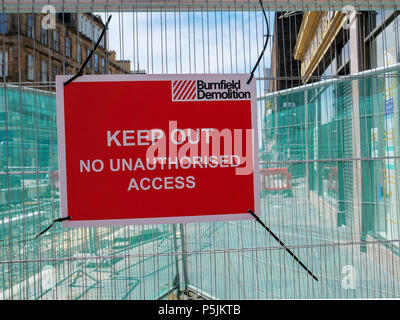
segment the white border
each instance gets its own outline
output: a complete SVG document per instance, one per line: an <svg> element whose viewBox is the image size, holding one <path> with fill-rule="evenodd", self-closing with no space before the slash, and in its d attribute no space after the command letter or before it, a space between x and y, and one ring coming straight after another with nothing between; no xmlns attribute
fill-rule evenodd
<svg viewBox="0 0 400 320"><path fill-rule="evenodd" d="M153 224L167 224L201 222L209 222L235 220L249 220L253 219L252 215L247 212L245 213L215 215L187 216L156 218L124 219L102 220L94 220L66 221L62 221L62 227L110 226ZM199 79L207 81L230 80L240 80L243 86L247 86L247 82L249 78L249 74L174 74L142 75L131 74L127 75L86 75L76 78L73 82L101 82L124 81L160 81L189 80L195 80ZM66 161L65 138L64 99L64 82L68 80L71 76L60 75L56 77L57 128L58 136L59 179L60 183L60 205L61 217L66 218L68 214ZM254 77L247 90L251 92L251 111L253 135L253 174L254 196L254 209L256 216L260 216L260 180L259 169L257 113L256 81Z"/></svg>

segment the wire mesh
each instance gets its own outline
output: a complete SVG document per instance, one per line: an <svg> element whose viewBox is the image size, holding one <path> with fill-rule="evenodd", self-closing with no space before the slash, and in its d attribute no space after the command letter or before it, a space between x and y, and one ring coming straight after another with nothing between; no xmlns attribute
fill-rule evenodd
<svg viewBox="0 0 400 320"><path fill-rule="evenodd" d="M255 1L183 1L167 5L160 2L103 2L101 6L86 3L56 2L56 29L42 29L41 24L46 15L37 3L30 6L3 2L0 17L1 56L0 124L0 299L174 299L183 292L181 298L232 299L315 298L396 298L400 297L398 152L399 144L398 128L400 41L398 8L393 3L362 4L367 11L358 11L356 25L346 29L346 14L340 15L343 4L322 2L324 11L317 11L306 1L298 2L294 12L275 2L264 2L271 35L268 47L256 71L259 117L260 168L272 173L259 177L277 185L283 181L277 172L290 173L290 188L264 189L261 194L261 218L317 276L319 281L312 279L273 238L254 221L63 229L57 224L40 238L34 236L59 216L59 199L56 114L54 75L75 73L95 42L103 22L112 14L110 28L104 41L84 73L249 73L263 48L267 30L259 4ZM323 15L335 17L342 23L328 31L313 29L311 21L322 23ZM294 58L302 43L304 47L316 48L309 61ZM313 31L326 43L313 42Z"/></svg>

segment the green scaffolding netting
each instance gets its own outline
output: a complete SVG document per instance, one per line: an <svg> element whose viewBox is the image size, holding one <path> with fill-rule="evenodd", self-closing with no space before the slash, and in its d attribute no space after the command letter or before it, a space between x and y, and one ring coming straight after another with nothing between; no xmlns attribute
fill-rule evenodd
<svg viewBox="0 0 400 320"><path fill-rule="evenodd" d="M368 77L320 84L269 96L260 100L258 106L262 110L260 156L261 179L266 179L276 187L261 190L261 217L319 278L317 283L254 221L187 224L178 228L168 225L83 228L64 229L57 225L39 239L34 236L59 216L56 106L54 93L14 86L1 87L0 95L0 299L152 299L163 296L173 289L187 287L215 298L240 299L275 298L323 298L400 297L398 258L399 238L398 172L399 124L398 114L399 96L398 73L392 72ZM278 173L286 170L290 176L290 188L279 188L284 181ZM352 269L355 273L355 286L347 277Z"/></svg>

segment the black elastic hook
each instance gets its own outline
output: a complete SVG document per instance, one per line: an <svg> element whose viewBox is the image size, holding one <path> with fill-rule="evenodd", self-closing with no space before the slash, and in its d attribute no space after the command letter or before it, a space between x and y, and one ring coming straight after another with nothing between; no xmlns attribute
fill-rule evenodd
<svg viewBox="0 0 400 320"><path fill-rule="evenodd" d="M284 247L287 252L299 263L302 268L306 270L308 274L312 276L316 281L319 281L317 277L299 260L289 248L287 248L285 244L269 229L253 211L249 209L248 211L256 220L258 222L264 227L279 244L283 247Z"/></svg>
<svg viewBox="0 0 400 320"><path fill-rule="evenodd" d="M269 25L267 17L265 11L262 1L263 0L259 0L259 2L261 6L266 23L267 27L267 31L266 38L263 49L256 63L251 72L250 77L247 82L248 85L254 77L254 73L258 66L264 54L267 47L270 35L269 32Z"/></svg>
<svg viewBox="0 0 400 320"><path fill-rule="evenodd" d="M56 222L60 222L71 219L71 216L66 216L68 217L64 217L53 220L52 224L35 236L35 240L36 239L46 232L51 228L53 227L53 226Z"/></svg>
<svg viewBox="0 0 400 320"><path fill-rule="evenodd" d="M87 64L100 43L107 29L112 16L110 15L107 21L99 38L94 47L89 54L84 62L81 66L77 74L72 77L65 82L64 81L64 86L66 86L67 85L78 77L83 75L83 71L85 67Z"/></svg>

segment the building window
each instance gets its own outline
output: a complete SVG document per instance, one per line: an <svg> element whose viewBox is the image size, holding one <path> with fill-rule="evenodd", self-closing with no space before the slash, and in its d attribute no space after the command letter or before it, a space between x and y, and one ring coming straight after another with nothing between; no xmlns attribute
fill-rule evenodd
<svg viewBox="0 0 400 320"><path fill-rule="evenodd" d="M340 59L339 66L342 66L346 64L350 60L349 57L349 41L347 41L342 48L339 54L340 55Z"/></svg>
<svg viewBox="0 0 400 320"><path fill-rule="evenodd" d="M94 54L94 65L95 71L99 71L99 59L98 54Z"/></svg>
<svg viewBox="0 0 400 320"><path fill-rule="evenodd" d="M105 66L105 58L101 58L101 70L102 74L105 74L106 69Z"/></svg>
<svg viewBox="0 0 400 320"><path fill-rule="evenodd" d="M34 80L34 59L32 55L30 54L28 54L27 57L27 79L30 80Z"/></svg>
<svg viewBox="0 0 400 320"><path fill-rule="evenodd" d="M58 73L58 68L57 66L53 66L52 72L53 70L52 74L53 78L53 81L56 81L56 76Z"/></svg>
<svg viewBox="0 0 400 320"><path fill-rule="evenodd" d="M28 15L27 18L27 35L28 37L33 39L34 37L34 19L33 15Z"/></svg>
<svg viewBox="0 0 400 320"><path fill-rule="evenodd" d="M44 29L42 26L41 31L41 43L45 45L47 45L48 42L47 41L48 37L47 34L47 29Z"/></svg>
<svg viewBox="0 0 400 320"><path fill-rule="evenodd" d="M395 12L396 11L388 10L381 10L377 11L369 11L365 13L365 28L366 36L368 37L375 29L383 24L387 18Z"/></svg>
<svg viewBox="0 0 400 320"><path fill-rule="evenodd" d="M55 30L53 32L53 50L58 51L59 49L59 32Z"/></svg>
<svg viewBox="0 0 400 320"><path fill-rule="evenodd" d="M6 13L0 13L0 33L7 33L8 31L8 14Z"/></svg>
<svg viewBox="0 0 400 320"><path fill-rule="evenodd" d="M66 57L71 57L71 42L70 38L66 37L65 40L65 53Z"/></svg>
<svg viewBox="0 0 400 320"><path fill-rule="evenodd" d="M78 63L81 63L82 61L82 48L80 43L79 42L78 40L77 47L77 59Z"/></svg>
<svg viewBox="0 0 400 320"><path fill-rule="evenodd" d="M398 45L400 40L400 16L399 16L388 24L385 27L381 32L373 37L371 41L368 41L367 48L369 52L369 64L370 68L375 68L386 67L394 65L400 61L400 50Z"/></svg>
<svg viewBox="0 0 400 320"><path fill-rule="evenodd" d="M0 76L5 77L9 76L8 75L8 52L6 51L1 51L0 54Z"/></svg>
<svg viewBox="0 0 400 320"><path fill-rule="evenodd" d="M90 54L91 50L89 49L88 48L86 52L86 56L87 58ZM91 59L89 59L87 65L90 69L91 67Z"/></svg>
<svg viewBox="0 0 400 320"><path fill-rule="evenodd" d="M47 61L43 60L41 62L41 82L45 82L49 81L47 79Z"/></svg>
<svg viewBox="0 0 400 320"><path fill-rule="evenodd" d="M65 25L71 26L72 25L72 21L71 17L72 17L71 13L57 13L56 15L57 19L58 19L63 22L64 26Z"/></svg>

